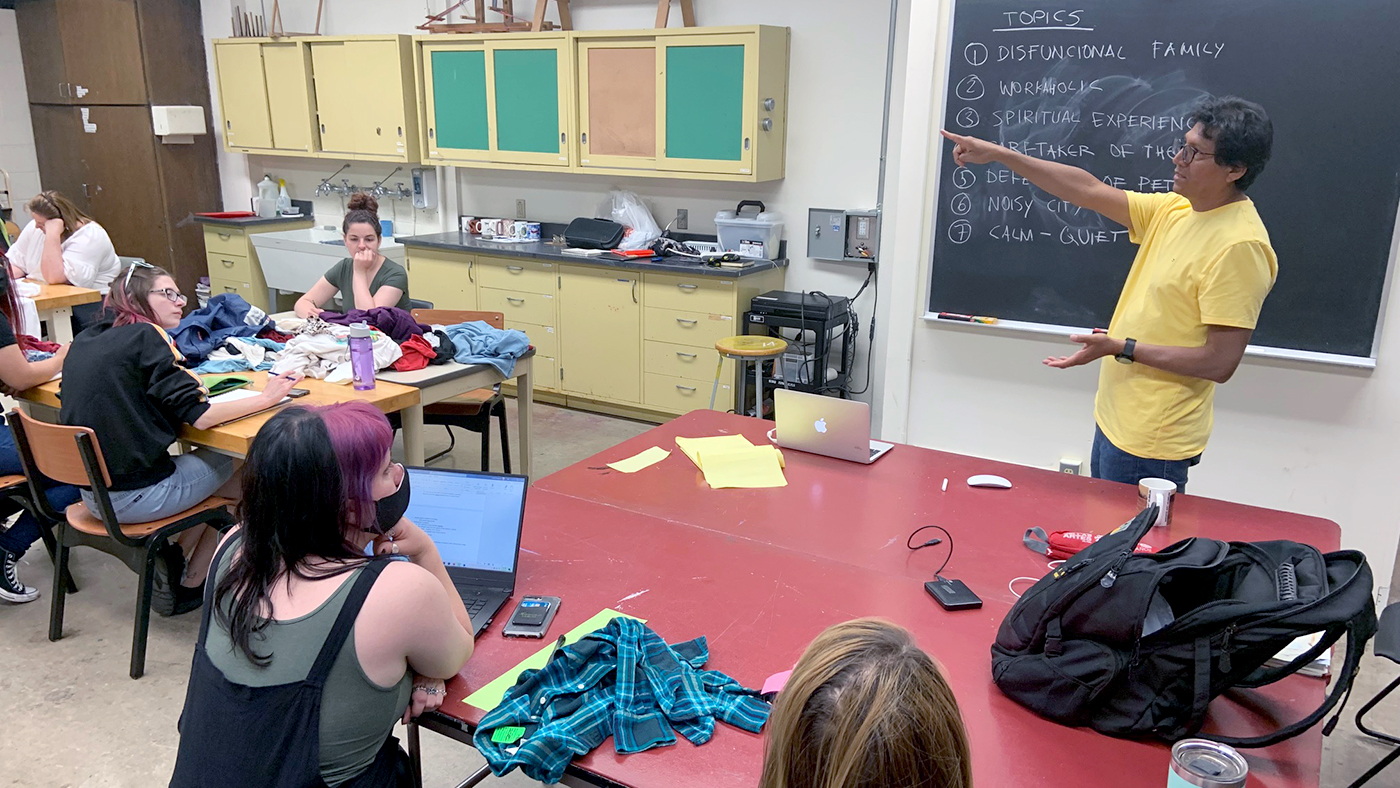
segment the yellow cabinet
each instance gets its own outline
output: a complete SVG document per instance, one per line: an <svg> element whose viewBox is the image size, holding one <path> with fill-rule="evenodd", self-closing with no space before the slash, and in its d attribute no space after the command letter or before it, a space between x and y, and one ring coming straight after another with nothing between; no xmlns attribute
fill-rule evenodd
<svg viewBox="0 0 1400 788"><path fill-rule="evenodd" d="M574 33L577 72L578 170L748 182L775 180L784 177L789 29L769 26L686 28L629 32L594 31Z"/></svg>
<svg viewBox="0 0 1400 788"><path fill-rule="evenodd" d="M433 163L552 170L571 166L569 141L572 121L573 60L568 32L538 34L421 36L415 39L417 50L414 59L420 125L423 131L420 142L422 159Z"/></svg>
<svg viewBox="0 0 1400 788"><path fill-rule="evenodd" d="M479 279L481 287L546 294L554 294L558 286L559 266L552 262L514 258L480 257Z"/></svg>
<svg viewBox="0 0 1400 788"><path fill-rule="evenodd" d="M416 138L416 116L407 103L413 96L409 37L405 36L355 36L339 39L315 39L310 44L317 122L322 152L378 161L416 161L416 149L410 149L409 141Z"/></svg>
<svg viewBox="0 0 1400 788"><path fill-rule="evenodd" d="M561 355L560 386L565 393L615 402L639 404L641 400L641 329L640 274L620 269L562 266L559 296L559 320Z"/></svg>
<svg viewBox="0 0 1400 788"><path fill-rule="evenodd" d="M270 300L270 294L254 247L249 238L251 234L308 228L312 226L311 220L306 219L242 227L216 224L204 224L204 239L211 294L236 293L249 303L268 312L277 312L277 305Z"/></svg>
<svg viewBox="0 0 1400 788"><path fill-rule="evenodd" d="M405 260L409 283L409 294L414 298L431 302L435 309L460 310L476 310L478 303L476 281L476 260L472 256L448 251L415 247L408 247Z"/></svg>
<svg viewBox="0 0 1400 788"><path fill-rule="evenodd" d="M271 148L273 144L263 58L262 45L256 42L218 41L213 46L223 120L225 148Z"/></svg>
<svg viewBox="0 0 1400 788"><path fill-rule="evenodd" d="M310 50L305 42L267 42L261 45L266 81L266 93L272 132L272 144L275 149L291 152L308 153L317 150L317 138L313 116L311 98L313 93Z"/></svg>

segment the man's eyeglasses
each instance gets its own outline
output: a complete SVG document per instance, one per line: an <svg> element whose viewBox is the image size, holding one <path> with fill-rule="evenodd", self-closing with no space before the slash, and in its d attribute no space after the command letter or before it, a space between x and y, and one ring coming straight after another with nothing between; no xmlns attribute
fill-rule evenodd
<svg viewBox="0 0 1400 788"><path fill-rule="evenodd" d="M1202 151L1190 144L1184 143L1177 154L1181 159L1182 165L1189 165L1199 156L1205 156L1213 159L1217 156L1215 152L1208 152Z"/></svg>
<svg viewBox="0 0 1400 788"><path fill-rule="evenodd" d="M163 296L173 303L183 306L189 301L187 296L172 288L164 288L166 289L154 290L150 294L158 294Z"/></svg>
<svg viewBox="0 0 1400 788"><path fill-rule="evenodd" d="M140 260L135 260L129 266L124 279L123 288L126 289L129 285L131 277L135 270L139 267L149 269L155 268L155 266L147 262Z"/></svg>

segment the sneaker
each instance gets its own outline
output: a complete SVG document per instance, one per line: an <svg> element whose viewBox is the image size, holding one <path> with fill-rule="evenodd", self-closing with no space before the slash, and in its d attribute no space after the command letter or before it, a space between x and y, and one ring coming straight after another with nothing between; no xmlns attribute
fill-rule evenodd
<svg viewBox="0 0 1400 788"><path fill-rule="evenodd" d="M182 584L175 587L175 603L173 615L178 615L199 609L202 605L204 594L204 586L189 587Z"/></svg>
<svg viewBox="0 0 1400 788"><path fill-rule="evenodd" d="M20 556L0 547L0 599L13 603L25 603L35 600L39 595L39 591L35 588L25 586L20 581L17 574L17 566Z"/></svg>
<svg viewBox="0 0 1400 788"><path fill-rule="evenodd" d="M178 544L168 543L158 550L155 562L151 601L151 610L161 616L170 616L175 613L176 603L175 589L183 575L185 561L183 553Z"/></svg>

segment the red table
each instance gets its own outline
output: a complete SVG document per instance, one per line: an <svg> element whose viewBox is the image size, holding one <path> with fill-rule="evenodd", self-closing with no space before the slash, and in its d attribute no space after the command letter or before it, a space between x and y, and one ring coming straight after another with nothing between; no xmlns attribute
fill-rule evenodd
<svg viewBox="0 0 1400 788"><path fill-rule="evenodd" d="M908 628L946 670L968 724L978 786L1163 785L1169 756L1165 745L1119 740L1045 721L1004 697L991 682L989 646L1014 597L1006 586L1012 577L1043 575L1046 561L1020 545L1026 526L1108 532L1138 509L1134 488L900 445L870 467L787 450L787 488L762 490L710 490L681 452L633 475L596 469L654 445L675 450L673 437L739 432L761 442L771 423L708 411L689 414L537 482L528 493L518 594L553 593L565 598L554 631L563 632L607 606L642 617L669 642L707 635L714 667L751 686L792 665L808 642L826 626L858 616L881 615ZM720 724L713 741L697 749L687 743L626 757L616 756L610 741L572 765L570 773L597 782L641 787L682 785L750 788L758 783L763 739ZM1182 495L1173 526L1150 537L1163 545L1197 533L1228 539L1291 538L1336 550L1340 528L1330 521ZM500 639L504 615L479 640L476 655L450 686L440 714L425 716L423 726L461 739L484 714L461 699L539 648L540 642ZM1222 698L1212 707L1213 723L1235 735L1248 735L1298 718L1322 701L1323 681L1295 676L1250 697L1248 707ZM1288 743L1245 754L1251 765L1251 787L1317 786L1320 772L1321 734L1316 728ZM947 613L921 589L944 555L941 546L910 553L904 542L913 527L939 523L954 534L955 554L944 575L964 579L986 602L981 610ZM966 476L989 472L1008 477L1012 490L968 489Z"/></svg>

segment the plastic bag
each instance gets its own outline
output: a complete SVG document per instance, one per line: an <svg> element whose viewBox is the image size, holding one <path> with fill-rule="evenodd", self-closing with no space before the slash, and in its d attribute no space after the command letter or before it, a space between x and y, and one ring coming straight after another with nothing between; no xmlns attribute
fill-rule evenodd
<svg viewBox="0 0 1400 788"><path fill-rule="evenodd" d="M648 208L634 192L614 189L599 207L598 214L599 218L609 218L625 227L626 233L616 249L625 250L633 250L647 248L661 236L661 229L657 224Z"/></svg>

